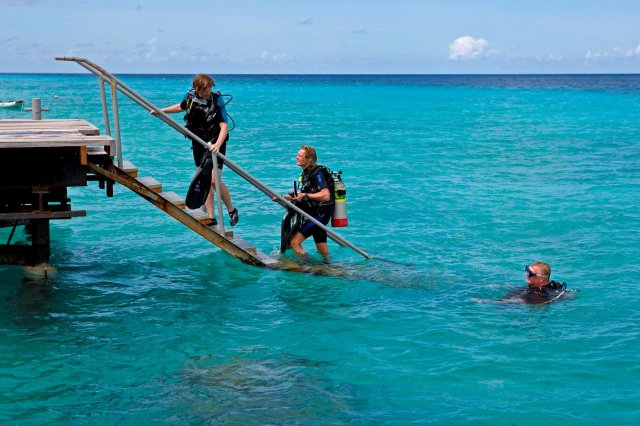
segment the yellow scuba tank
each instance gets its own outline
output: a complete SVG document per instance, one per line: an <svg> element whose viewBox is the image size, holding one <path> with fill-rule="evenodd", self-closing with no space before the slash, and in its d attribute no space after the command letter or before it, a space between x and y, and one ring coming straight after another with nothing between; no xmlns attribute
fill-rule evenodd
<svg viewBox="0 0 640 426"><path fill-rule="evenodd" d="M346 188L341 175L341 170L334 176L334 187L335 201L334 212L332 218L332 227L344 227L348 226L348 221L346 207Z"/></svg>

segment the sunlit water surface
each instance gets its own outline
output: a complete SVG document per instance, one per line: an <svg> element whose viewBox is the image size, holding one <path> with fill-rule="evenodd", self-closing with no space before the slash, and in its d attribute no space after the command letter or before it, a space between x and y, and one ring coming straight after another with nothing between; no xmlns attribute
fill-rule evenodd
<svg viewBox="0 0 640 426"><path fill-rule="evenodd" d="M380 424L436 423L521 424L634 424L640 417L640 312L637 288L640 264L640 76L218 76L218 89L235 97L228 107L237 124L229 143L228 157L274 189L286 193L299 173L294 158L300 144L317 146L321 163L343 172L348 192L349 227L337 231L379 260L364 260L358 254L330 243L335 275L320 276L267 270L244 265L121 186L110 199L95 184L70 190L74 210L87 210L87 217L52 222L52 264L58 268L58 278L47 283L26 281L20 267L0 266L0 422L8 424ZM125 97L119 96L124 156L171 191L184 194L194 171L188 142ZM42 97L45 118L82 118L104 129L96 78L84 75L0 75L0 99ZM225 168L225 176L241 218L234 231L266 253L276 254L282 209ZM494 302L523 283L523 266L537 259L551 263L555 280L566 281L572 291L556 303L538 306ZM122 76L123 81L160 107L180 102L192 76ZM0 110L0 119L29 117L28 113ZM24 232L19 227L11 242L25 242ZM6 242L11 229L0 229L0 241Z"/></svg>

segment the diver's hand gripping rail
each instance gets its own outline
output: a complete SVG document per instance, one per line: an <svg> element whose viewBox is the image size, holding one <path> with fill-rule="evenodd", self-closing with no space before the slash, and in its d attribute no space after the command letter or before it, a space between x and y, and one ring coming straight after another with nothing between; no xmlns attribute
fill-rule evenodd
<svg viewBox="0 0 640 426"><path fill-rule="evenodd" d="M109 81L113 89L118 90L138 104L150 111L152 110L156 112L156 116L175 130L193 140L208 148L210 145L195 134L183 126L150 102L148 101L114 76L99 66L84 58L70 57L56 57L55 60L76 62L90 72L102 79ZM330 238L339 245L349 247L361 255L366 258L371 258L368 254L348 241L295 205L284 198L278 193L265 185L231 160L230 160L220 153L216 151L215 155L220 159L224 161L229 168L245 180L271 198L276 200L281 205L297 212L318 226L325 230ZM119 140L119 126L116 124L117 139ZM114 112L115 117L118 112Z"/></svg>

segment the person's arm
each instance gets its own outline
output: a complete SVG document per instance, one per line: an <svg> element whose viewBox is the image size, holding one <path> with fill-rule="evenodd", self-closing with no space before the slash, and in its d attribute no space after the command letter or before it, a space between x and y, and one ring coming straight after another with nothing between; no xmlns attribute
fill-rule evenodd
<svg viewBox="0 0 640 426"><path fill-rule="evenodd" d="M220 109L220 116L221 122L219 123L220 127L220 132L217 139L215 143L211 146L210 151L215 152L219 152L220 148L225 141L227 137L228 133L228 116L226 111L226 107L222 96L217 97L217 102Z"/></svg>
<svg viewBox="0 0 640 426"><path fill-rule="evenodd" d="M330 201L331 198L327 183L322 172L319 173L314 173L316 174L310 178L316 180L317 186L322 188L321 190L315 193L301 193L299 192L297 197L295 197L296 201L302 201L307 197L310 201L319 202L325 202Z"/></svg>
<svg viewBox="0 0 640 426"><path fill-rule="evenodd" d="M295 199L297 201L302 201L306 195L309 200L319 202L325 202L330 200L330 193L328 188L323 188L322 190L316 193L301 193L300 191Z"/></svg>
<svg viewBox="0 0 640 426"><path fill-rule="evenodd" d="M224 142L225 141L228 134L228 123L224 122L220 122L220 132L217 139L215 143L211 146L210 151L215 152L219 152L221 146Z"/></svg>
<svg viewBox="0 0 640 426"><path fill-rule="evenodd" d="M160 109L163 112L168 114L172 113L176 113L184 111L182 108L180 103L164 108ZM150 114L155 116L158 113L154 110L150 110Z"/></svg>

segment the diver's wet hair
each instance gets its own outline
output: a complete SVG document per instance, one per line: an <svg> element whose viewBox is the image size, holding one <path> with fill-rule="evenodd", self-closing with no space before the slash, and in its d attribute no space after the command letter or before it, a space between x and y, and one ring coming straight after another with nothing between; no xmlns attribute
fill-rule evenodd
<svg viewBox="0 0 640 426"><path fill-rule="evenodd" d="M305 153L307 159L310 160L314 166L317 162L317 154L315 148L311 146L304 145L300 147Z"/></svg>
<svg viewBox="0 0 640 426"><path fill-rule="evenodd" d="M205 74L199 74L194 77L193 82L193 88L197 91L199 91L215 86L214 80L209 76Z"/></svg>
<svg viewBox="0 0 640 426"><path fill-rule="evenodd" d="M538 261L537 261L533 263L529 266L536 266L539 268L540 272L539 274L548 277L550 277L551 273L551 268L549 264L544 262Z"/></svg>

